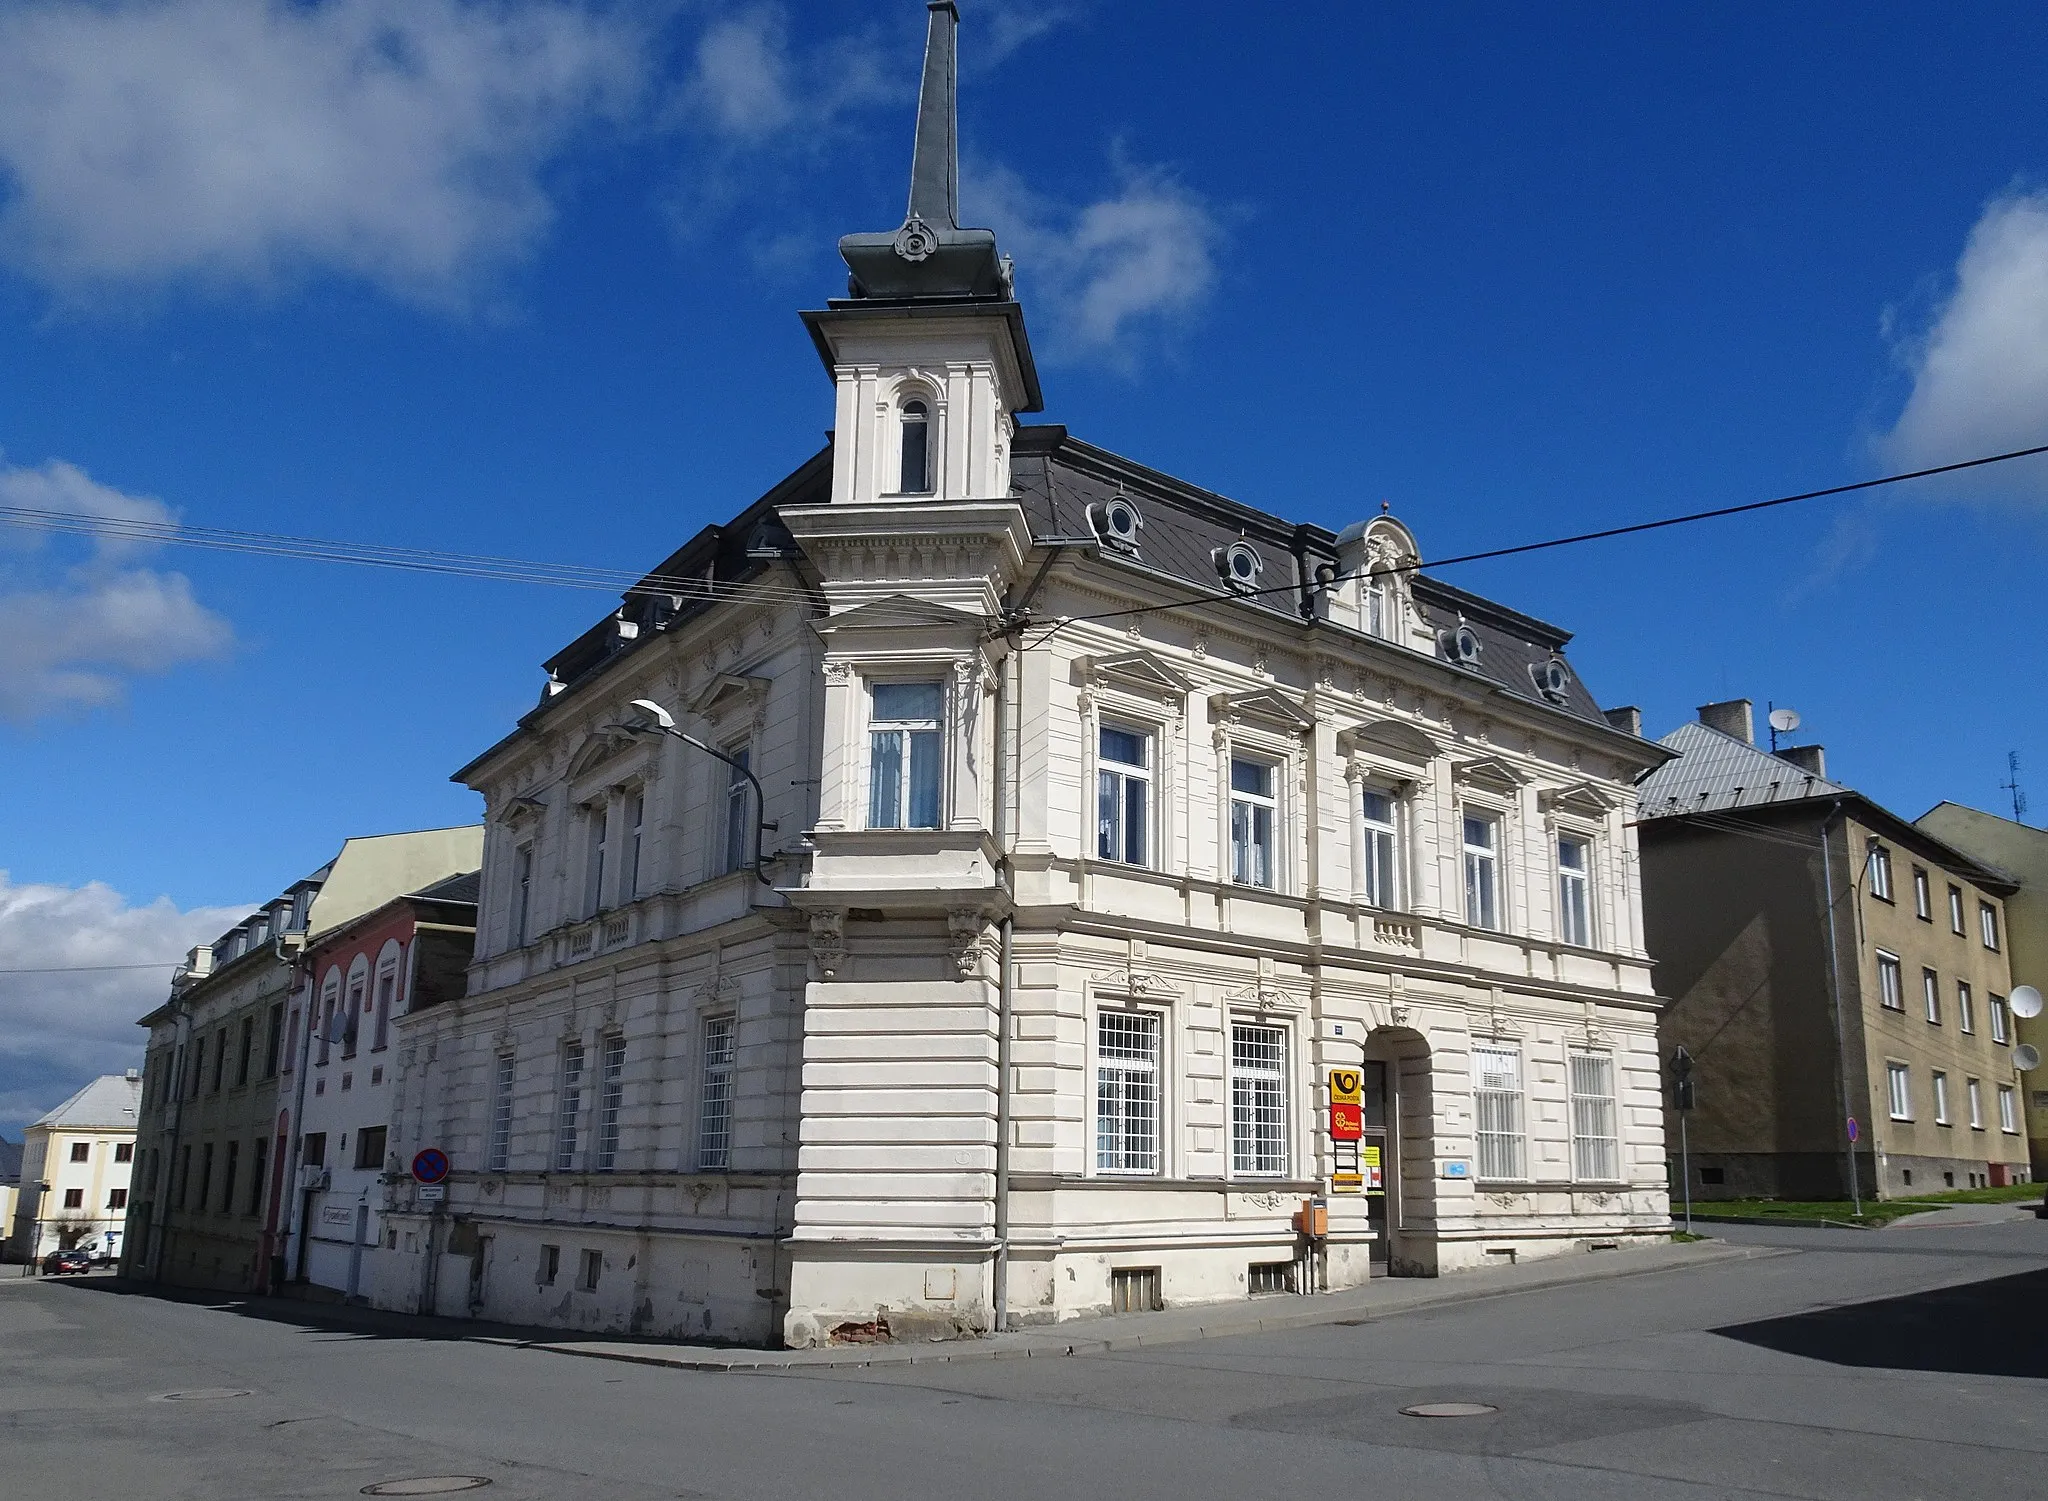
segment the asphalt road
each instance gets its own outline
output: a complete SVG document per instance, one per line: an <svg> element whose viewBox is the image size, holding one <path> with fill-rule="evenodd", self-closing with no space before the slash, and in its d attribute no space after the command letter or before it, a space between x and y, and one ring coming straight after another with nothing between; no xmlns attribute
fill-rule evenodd
<svg viewBox="0 0 2048 1501"><path fill-rule="evenodd" d="M1496 1297L1356 1323L1102 1355L780 1375L695 1373L559 1355L512 1345L360 1333L294 1318L117 1292L106 1279L0 1280L0 1494L154 1498L341 1497L391 1479L460 1473L490 1479L487 1498L653 1497L1012 1498L1632 1497L2001 1498L2048 1494L2048 1222L2011 1219L1863 1232L1729 1228L1728 1238L1785 1247L1785 1254ZM1439 1401L1496 1408L1473 1417L1404 1417L1400 1408ZM243 1393L164 1401L168 1393Z"/></svg>

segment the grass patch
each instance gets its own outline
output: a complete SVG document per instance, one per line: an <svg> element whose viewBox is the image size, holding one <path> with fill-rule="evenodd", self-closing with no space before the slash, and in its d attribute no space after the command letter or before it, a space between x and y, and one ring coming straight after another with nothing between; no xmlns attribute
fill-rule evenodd
<svg viewBox="0 0 2048 1501"><path fill-rule="evenodd" d="M1709 1237L1680 1230L1672 1232L1670 1239L1676 1243L1691 1243L1705 1241Z"/></svg>
<svg viewBox="0 0 2048 1501"><path fill-rule="evenodd" d="M1808 1222L1827 1221L1846 1224L1883 1225L1912 1214L1956 1204L2039 1202L2044 1191L2040 1183L2000 1187L1933 1192L1887 1200L1864 1200L1860 1220L1851 1201L1786 1201L1771 1199L1716 1200L1693 1205L1694 1220L1730 1219ZM1675 1216L1682 1219L1682 1207Z"/></svg>
<svg viewBox="0 0 2048 1501"><path fill-rule="evenodd" d="M2041 1201L2045 1188L2039 1183L2022 1184L1910 1195L1911 1202L1936 1204L1977 1203L2001 1203L2031 1201Z"/></svg>

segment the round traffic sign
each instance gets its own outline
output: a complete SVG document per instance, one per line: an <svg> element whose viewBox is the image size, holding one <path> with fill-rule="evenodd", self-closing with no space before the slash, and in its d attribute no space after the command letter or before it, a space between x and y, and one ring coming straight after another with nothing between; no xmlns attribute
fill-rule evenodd
<svg viewBox="0 0 2048 1501"><path fill-rule="evenodd" d="M446 1153L437 1148L426 1148L416 1154L411 1164L412 1175L418 1183L431 1185L444 1181L450 1170L450 1163Z"/></svg>
<svg viewBox="0 0 2048 1501"><path fill-rule="evenodd" d="M1853 1144L1859 1140L1860 1134L1860 1128L1858 1120L1851 1116L1847 1122L1847 1130L1848 1140Z"/></svg>

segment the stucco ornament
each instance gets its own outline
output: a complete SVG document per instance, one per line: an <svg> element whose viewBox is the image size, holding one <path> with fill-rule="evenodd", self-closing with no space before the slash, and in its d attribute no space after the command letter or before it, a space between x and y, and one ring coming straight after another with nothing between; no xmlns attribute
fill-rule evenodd
<svg viewBox="0 0 2048 1501"><path fill-rule="evenodd" d="M938 248L936 232L921 218L914 215L897 232L893 248L898 256L911 263L922 263Z"/></svg>
<svg viewBox="0 0 2048 1501"><path fill-rule="evenodd" d="M828 979L833 977L843 968L846 954L844 940L845 912L831 910L815 912L810 917L810 940L812 955L822 975Z"/></svg>

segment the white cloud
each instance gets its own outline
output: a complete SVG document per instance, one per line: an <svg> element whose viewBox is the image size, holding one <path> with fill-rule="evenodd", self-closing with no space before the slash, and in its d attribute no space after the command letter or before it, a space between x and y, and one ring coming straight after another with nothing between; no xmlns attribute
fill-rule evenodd
<svg viewBox="0 0 2048 1501"><path fill-rule="evenodd" d="M0 255L75 302L110 287L191 279L217 286L268 286L280 277L315 268L357 277L419 302L467 303L477 279L531 249L553 216L541 174L583 124L628 108L644 83L649 15L561 0L324 0L43 0L0 13Z"/></svg>
<svg viewBox="0 0 2048 1501"><path fill-rule="evenodd" d="M790 71L783 17L778 10L763 9L713 22L700 38L689 93L710 124L722 134L741 139L756 139L777 132L793 119L797 111L790 92Z"/></svg>
<svg viewBox="0 0 2048 1501"><path fill-rule="evenodd" d="M233 643L230 623L198 603L185 576L134 565L150 546L127 537L96 535L89 556L58 572L37 555L0 576L0 720L22 723L119 702L129 675L163 673L183 663L219 656ZM170 524L175 514L156 498L130 495L97 482L76 466L55 460L35 469L0 466L0 504L90 518ZM0 537L26 554L47 551L46 533L0 525Z"/></svg>
<svg viewBox="0 0 2048 1501"><path fill-rule="evenodd" d="M1098 357L1129 365L1133 344L1143 330L1170 328L1198 310L1213 291L1223 226L1207 201L1161 168L1119 164L1117 193L1073 210L1029 189L1015 173L1000 167L973 177L965 218L986 219L1017 263L1020 296L1048 308L1052 319L1054 352L1069 357Z"/></svg>
<svg viewBox="0 0 2048 1501"><path fill-rule="evenodd" d="M1956 269L1955 287L1923 336L1901 349L1914 383L1896 424L1878 445L1886 461L1900 469L1914 469L2048 443L2048 191L2007 194L1988 205L1972 230ZM2036 458L1976 472L1964 488L1976 493L2048 495L2048 463Z"/></svg>
<svg viewBox="0 0 2048 1501"><path fill-rule="evenodd" d="M45 969L65 972L36 974L0 973L0 1123L11 1140L19 1140L20 1127L99 1074L140 1065L143 1035L134 1023L166 998L172 968L193 945L210 942L252 909L247 907L179 909L167 897L138 907L105 885L16 884L0 869L0 970ZM82 966L161 964L163 968L83 970Z"/></svg>

